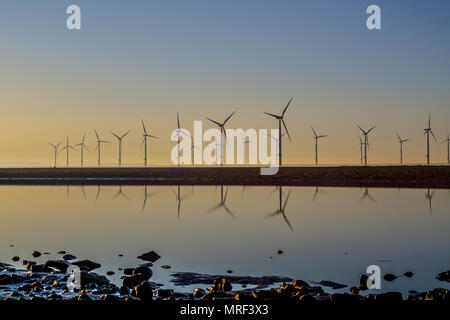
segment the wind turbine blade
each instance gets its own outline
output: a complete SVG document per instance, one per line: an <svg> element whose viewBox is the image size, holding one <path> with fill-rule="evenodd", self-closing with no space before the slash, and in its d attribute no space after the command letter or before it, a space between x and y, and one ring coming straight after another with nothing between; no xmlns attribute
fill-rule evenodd
<svg viewBox="0 0 450 320"><path fill-rule="evenodd" d="M431 128L431 111L429 114L428 128Z"/></svg>
<svg viewBox="0 0 450 320"><path fill-rule="evenodd" d="M96 137L97 137L97 140L100 140L100 138L96 130L94 129Z"/></svg>
<svg viewBox="0 0 450 320"><path fill-rule="evenodd" d="M121 136L121 140L122 139L132 131L131 130L127 131L124 135Z"/></svg>
<svg viewBox="0 0 450 320"><path fill-rule="evenodd" d="M282 212L278 210L274 212L266 215L265 218L268 218L273 217L281 213Z"/></svg>
<svg viewBox="0 0 450 320"><path fill-rule="evenodd" d="M141 147L144 143L146 138L144 135L144 139L143 137L141 144L140 145Z"/></svg>
<svg viewBox="0 0 450 320"><path fill-rule="evenodd" d="M403 141L402 140L398 133L396 131L396 136L398 137L399 141Z"/></svg>
<svg viewBox="0 0 450 320"><path fill-rule="evenodd" d="M120 137L114 133L113 132L109 132L118 139L120 140Z"/></svg>
<svg viewBox="0 0 450 320"><path fill-rule="evenodd" d="M151 135L147 135L147 137L149 137L158 139L159 137Z"/></svg>
<svg viewBox="0 0 450 320"><path fill-rule="evenodd" d="M437 142L437 140L432 130L430 130L430 132L436 142Z"/></svg>
<svg viewBox="0 0 450 320"><path fill-rule="evenodd" d="M217 210L221 207L222 207L222 204L221 203L216 206L208 210L207 213L211 213Z"/></svg>
<svg viewBox="0 0 450 320"><path fill-rule="evenodd" d="M207 117L206 119L214 123L219 126L222 126L222 124L218 122Z"/></svg>
<svg viewBox="0 0 450 320"><path fill-rule="evenodd" d="M82 140L83 145L84 144L86 136L86 133L84 133Z"/></svg>
<svg viewBox="0 0 450 320"><path fill-rule="evenodd" d="M180 128L180 126L179 115L177 111L177 124L179 130Z"/></svg>
<svg viewBox="0 0 450 320"><path fill-rule="evenodd" d="M143 119L142 121L141 119L143 128L144 131L144 134L147 135L147 133Z"/></svg>
<svg viewBox="0 0 450 320"><path fill-rule="evenodd" d="M225 205L223 205L224 210L234 219L236 219L235 215L234 215L230 209Z"/></svg>
<svg viewBox="0 0 450 320"><path fill-rule="evenodd" d="M284 119L283 117L282 122L288 136L288 137L291 142L291 138L289 132L287 128L287 126L284 120Z"/></svg>
<svg viewBox="0 0 450 320"><path fill-rule="evenodd" d="M279 118L280 117L276 115L271 113L265 112L263 113L270 116L271 116L275 118Z"/></svg>
<svg viewBox="0 0 450 320"><path fill-rule="evenodd" d="M328 135L320 135L322 136L318 136L318 138L328 137Z"/></svg>
<svg viewBox="0 0 450 320"><path fill-rule="evenodd" d="M376 126L373 126L372 128L367 131L367 134L371 132L372 130L376 128Z"/></svg>
<svg viewBox="0 0 450 320"><path fill-rule="evenodd" d="M366 133L358 124L357 126L365 135Z"/></svg>
<svg viewBox="0 0 450 320"><path fill-rule="evenodd" d="M288 108L290 104L293 99L293 97L291 97L291 98L286 106L283 111L281 116L283 117Z"/></svg>
<svg viewBox="0 0 450 320"><path fill-rule="evenodd" d="M225 120L223 123L224 126L226 122L234 115L236 111L233 111Z"/></svg>
<svg viewBox="0 0 450 320"><path fill-rule="evenodd" d="M312 131L315 137L317 137L317 135L315 131L311 125L311 127Z"/></svg>
<svg viewBox="0 0 450 320"><path fill-rule="evenodd" d="M283 206L282 211L284 212L285 209L291 193L291 191L289 191L289 192Z"/></svg>
<svg viewBox="0 0 450 320"><path fill-rule="evenodd" d="M288 226L292 232L294 232L293 228L290 223L285 214L284 213L282 214L285 221Z"/></svg>

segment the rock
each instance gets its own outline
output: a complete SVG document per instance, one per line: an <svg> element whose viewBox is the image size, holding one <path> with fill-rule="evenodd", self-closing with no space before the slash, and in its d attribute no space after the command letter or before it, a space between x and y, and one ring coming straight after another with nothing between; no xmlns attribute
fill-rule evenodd
<svg viewBox="0 0 450 320"><path fill-rule="evenodd" d="M304 302L302 303L306 303L315 302L316 300L315 298L308 294L304 294L300 296L299 301Z"/></svg>
<svg viewBox="0 0 450 320"><path fill-rule="evenodd" d="M121 286L119 292L120 295L122 296L129 295L130 291L127 287L123 286Z"/></svg>
<svg viewBox="0 0 450 320"><path fill-rule="evenodd" d="M317 282L319 283L314 282L314 283L319 284L326 287L330 287L336 290L336 289L340 289L348 287L347 286L347 285L325 280L326 281Z"/></svg>
<svg viewBox="0 0 450 320"><path fill-rule="evenodd" d="M434 301L445 302L449 302L450 300L450 290L441 288L436 288L436 289L426 292L425 296L425 300Z"/></svg>
<svg viewBox="0 0 450 320"><path fill-rule="evenodd" d="M230 282L226 279L224 278L220 278L222 279L216 279L214 282L215 288L218 290L216 291L227 292L232 290L232 286Z"/></svg>
<svg viewBox="0 0 450 320"><path fill-rule="evenodd" d="M360 276L359 283L359 288L362 290L366 290L368 289L367 284L367 282L369 278L368 276L363 274L363 275Z"/></svg>
<svg viewBox="0 0 450 320"><path fill-rule="evenodd" d="M308 287L309 285L308 283L302 280L295 280L290 283L295 287Z"/></svg>
<svg viewBox="0 0 450 320"><path fill-rule="evenodd" d="M397 279L397 276L396 276L392 274L387 274L385 275L384 275L383 279L387 281L393 281Z"/></svg>
<svg viewBox="0 0 450 320"><path fill-rule="evenodd" d="M89 301L93 299L86 293L82 293L78 296L77 300L82 301Z"/></svg>
<svg viewBox="0 0 450 320"><path fill-rule="evenodd" d="M40 257L42 255L38 250L37 252L36 250L32 252L32 256L35 258Z"/></svg>
<svg viewBox="0 0 450 320"><path fill-rule="evenodd" d="M162 265L161 268L165 269L169 269L172 267L168 265Z"/></svg>
<svg viewBox="0 0 450 320"><path fill-rule="evenodd" d="M94 284L101 287L102 286L110 284L109 280L104 276L94 273L85 271L81 271L80 274L81 285L83 289L84 288L86 287L90 284Z"/></svg>
<svg viewBox="0 0 450 320"><path fill-rule="evenodd" d="M58 254L64 254L62 255L66 254L66 251L62 251L64 250L60 251L59 250Z"/></svg>
<svg viewBox="0 0 450 320"><path fill-rule="evenodd" d="M436 279L441 280L439 281L443 281L450 282L450 270L446 271L440 273L436 275Z"/></svg>
<svg viewBox="0 0 450 320"><path fill-rule="evenodd" d="M374 296L374 300L378 302L398 302L403 300L402 295L400 292L388 292L384 293L378 294Z"/></svg>
<svg viewBox="0 0 450 320"><path fill-rule="evenodd" d="M148 281L144 281L139 284L140 285L135 286L134 291L136 297L141 300L151 300L153 297L152 287Z"/></svg>
<svg viewBox="0 0 450 320"><path fill-rule="evenodd" d="M69 261L76 259L76 256L69 254L65 254L63 257L64 260Z"/></svg>
<svg viewBox="0 0 450 320"><path fill-rule="evenodd" d="M134 269L135 268L124 268L123 271L124 274L127 275L133 275Z"/></svg>
<svg viewBox="0 0 450 320"><path fill-rule="evenodd" d="M73 262L72 264L77 266L82 270L87 271L91 271L101 267L102 266L98 263L88 260L80 260L82 261Z"/></svg>
<svg viewBox="0 0 450 320"><path fill-rule="evenodd" d="M226 271L228 274L232 274L234 272L232 270L228 270Z"/></svg>
<svg viewBox="0 0 450 320"><path fill-rule="evenodd" d="M359 294L360 289L356 287L351 287L349 291L353 294Z"/></svg>
<svg viewBox="0 0 450 320"><path fill-rule="evenodd" d="M174 295L173 290L169 289L158 289L156 292L156 296L157 296L164 299L171 297Z"/></svg>
<svg viewBox="0 0 450 320"><path fill-rule="evenodd" d="M149 280L152 277L153 273L151 269L147 267L140 266L133 269L132 275L135 275L140 274L145 275Z"/></svg>
<svg viewBox="0 0 450 320"><path fill-rule="evenodd" d="M16 256L14 256L11 260L15 262L18 262L20 259L20 257Z"/></svg>
<svg viewBox="0 0 450 320"><path fill-rule="evenodd" d="M115 275L114 274L116 273L112 271L109 271L105 273L109 276Z"/></svg>
<svg viewBox="0 0 450 320"><path fill-rule="evenodd" d="M204 290L200 288L196 288L194 291L193 296L199 298L203 297L205 295L205 291Z"/></svg>
<svg viewBox="0 0 450 320"><path fill-rule="evenodd" d="M252 292L252 296L257 299L260 300L276 300L280 299L280 295L278 293L275 289L270 289L268 290L255 290Z"/></svg>
<svg viewBox="0 0 450 320"><path fill-rule="evenodd" d="M153 263L149 262L145 263L143 263L138 266L148 267L152 267L153 265Z"/></svg>
<svg viewBox="0 0 450 320"><path fill-rule="evenodd" d="M123 257L123 254L118 254L118 257Z"/></svg>
<svg viewBox="0 0 450 320"><path fill-rule="evenodd" d="M48 267L43 264L39 265L35 264L34 265L32 264L30 265L30 264L26 267L31 266L29 268L30 271L35 272L42 273L46 273L53 272L53 270L52 269Z"/></svg>
<svg viewBox="0 0 450 320"><path fill-rule="evenodd" d="M408 278L410 278L414 275L413 272L407 271L409 272L405 272L403 275Z"/></svg>
<svg viewBox="0 0 450 320"><path fill-rule="evenodd" d="M119 298L113 295L107 294L109 295L105 295L101 297L102 299L102 300L110 302L113 301L117 301L118 299Z"/></svg>
<svg viewBox="0 0 450 320"><path fill-rule="evenodd" d="M128 276L123 278L122 281L123 286L130 288L133 288L143 281L147 281L149 279L146 275L140 274L134 274L136 275Z"/></svg>
<svg viewBox="0 0 450 320"><path fill-rule="evenodd" d="M142 260L148 261L153 263L154 262L161 258L156 252L152 251L145 253L137 257L138 258Z"/></svg>
<svg viewBox="0 0 450 320"><path fill-rule="evenodd" d="M239 293L235 295L234 299L241 302L252 302L256 299L254 297L248 294L243 293Z"/></svg>
<svg viewBox="0 0 450 320"><path fill-rule="evenodd" d="M334 303L351 303L358 302L361 300L360 296L352 294L344 293L336 293L329 296L329 300Z"/></svg>
<svg viewBox="0 0 450 320"><path fill-rule="evenodd" d="M284 253L284 251L280 249L278 251L277 249L277 254L280 255Z"/></svg>
<svg viewBox="0 0 450 320"><path fill-rule="evenodd" d="M45 264L46 268L47 267L53 268L62 272L66 272L68 268L71 264L65 260L48 260Z"/></svg>

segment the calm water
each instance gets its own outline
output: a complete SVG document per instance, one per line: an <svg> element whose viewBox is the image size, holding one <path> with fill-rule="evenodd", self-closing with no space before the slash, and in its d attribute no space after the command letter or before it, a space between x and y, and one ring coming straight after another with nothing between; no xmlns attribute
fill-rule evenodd
<svg viewBox="0 0 450 320"><path fill-rule="evenodd" d="M271 214L280 209L280 191L274 187L225 187L205 186L180 186L166 186L148 186L146 192L143 186L68 187L62 186L0 186L0 261L11 263L11 257L17 255L24 259L31 259L32 250L54 253L34 260L41 261L56 257L59 250L64 250L82 259L90 259L103 264L97 272L103 274L110 270L116 272L115 280L119 282L120 273L119 268L135 266L143 262L135 257L144 252L155 250L163 257L155 263L153 280L172 287L170 274L174 271L186 271L213 274L226 274L226 270L231 269L235 275L277 275L312 281L329 280L350 285L357 285L359 276L372 264L380 265L383 273L401 274L412 270L415 275L410 279L402 277L393 282L382 282L382 291L395 290L405 292L412 289L420 291L449 285L435 280L436 273L450 269L450 198L448 190L385 189L282 187L281 202L284 213ZM164 264L171 265L170 271L159 267ZM278 248L285 252L277 256ZM144 205L145 191L148 199ZM183 291L191 288L177 289Z"/></svg>

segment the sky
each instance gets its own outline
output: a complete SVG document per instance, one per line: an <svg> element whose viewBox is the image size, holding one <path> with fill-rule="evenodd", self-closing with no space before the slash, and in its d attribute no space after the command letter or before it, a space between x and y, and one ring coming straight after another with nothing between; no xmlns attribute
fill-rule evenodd
<svg viewBox="0 0 450 320"><path fill-rule="evenodd" d="M236 113L227 128L277 128L277 123L262 112L280 113L290 98L294 98L285 118L293 140L283 144L284 164L312 164L314 160L314 144L311 125L321 134L329 134L319 145L319 161L324 164L359 164L358 124L365 128L377 125L370 138L369 163L395 163L399 161L399 147L395 132L412 140L404 145L404 162L422 164L425 160L425 137L423 133L430 111L434 131L440 143L450 128L450 2L445 0L427 1L349 1L252 0L242 1L162 1L2 0L0 4L0 134L0 166L50 166L53 158L50 143L63 142L69 135L71 143L78 143L86 131L88 151L85 162L94 166L96 161L94 128L106 139L114 143L103 147L103 160L109 166L117 162L117 144L109 131L120 133L133 130L124 140L123 165L134 165L143 162L141 118L147 123L150 133L161 138L150 142L150 164L171 165L170 152L176 143L170 141L170 134L176 127L176 111L180 114L181 126L191 131L195 120L204 120L204 128L210 127L205 117L222 120L235 109ZM368 30L366 8L373 3L381 7L381 30ZM68 30L66 9L71 3L81 7L81 30ZM446 162L446 146L432 143L432 162ZM72 165L78 165L79 152L72 152ZM65 154L59 154L58 162L65 163Z"/></svg>

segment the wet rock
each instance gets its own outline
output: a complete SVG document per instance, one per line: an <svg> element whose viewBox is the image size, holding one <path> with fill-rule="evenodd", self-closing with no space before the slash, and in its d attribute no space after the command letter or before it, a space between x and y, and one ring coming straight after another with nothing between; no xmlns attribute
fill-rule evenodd
<svg viewBox="0 0 450 320"><path fill-rule="evenodd" d="M32 252L32 256L35 258L40 257L42 255L38 250L37 252L36 250Z"/></svg>
<svg viewBox="0 0 450 320"><path fill-rule="evenodd" d="M300 296L299 301L300 301L304 303L308 303L315 302L316 300L315 298L308 294L304 294Z"/></svg>
<svg viewBox="0 0 450 320"><path fill-rule="evenodd" d="M112 271L109 271L105 273L109 276L115 275L114 274L116 273Z"/></svg>
<svg viewBox="0 0 450 320"><path fill-rule="evenodd" d="M60 295L54 292L49 293L46 297L47 299L48 300L60 300L63 298Z"/></svg>
<svg viewBox="0 0 450 320"><path fill-rule="evenodd" d="M71 264L65 260L48 260L45 264L46 267L49 267L57 270L62 272L66 272L68 268Z"/></svg>
<svg viewBox="0 0 450 320"><path fill-rule="evenodd" d="M416 301L420 300L416 297L412 295L408 295L406 298L407 303L408 302L413 301Z"/></svg>
<svg viewBox="0 0 450 320"><path fill-rule="evenodd" d="M356 287L351 287L349 291L353 294L359 294L360 289Z"/></svg>
<svg viewBox="0 0 450 320"><path fill-rule="evenodd" d="M118 257L123 257L123 254L118 254Z"/></svg>
<svg viewBox="0 0 450 320"><path fill-rule="evenodd" d="M64 260L69 261L76 259L76 256L69 254L65 254L63 257Z"/></svg>
<svg viewBox="0 0 450 320"><path fill-rule="evenodd" d="M290 283L295 287L308 287L309 285L308 283L302 280L295 280Z"/></svg>
<svg viewBox="0 0 450 320"><path fill-rule="evenodd" d="M287 296L292 294L296 291L296 287L295 287L291 284L284 284L279 287L281 288L277 290L279 294L287 295Z"/></svg>
<svg viewBox="0 0 450 320"><path fill-rule="evenodd" d="M17 284L27 280L28 278L25 276L21 276L14 274L0 274L0 285L6 285Z"/></svg>
<svg viewBox="0 0 450 320"><path fill-rule="evenodd" d="M359 296L357 295L345 293L336 293L329 296L329 300L334 303L351 303L358 302L361 300Z"/></svg>
<svg viewBox="0 0 450 320"><path fill-rule="evenodd" d="M43 264L37 265L39 264L32 265L34 264L30 264L26 267L30 266L29 269L30 271L40 273L48 273L53 271L52 269L48 267Z"/></svg>
<svg viewBox="0 0 450 320"><path fill-rule="evenodd" d="M277 249L277 254L280 255L284 253L284 251L280 249L278 251Z"/></svg>
<svg viewBox="0 0 450 320"><path fill-rule="evenodd" d="M62 250L57 253L59 254L64 254L62 255L67 254L65 253L67 252Z"/></svg>
<svg viewBox="0 0 450 320"><path fill-rule="evenodd" d="M228 270L226 271L228 274L232 274L234 272L232 270Z"/></svg>
<svg viewBox="0 0 450 320"><path fill-rule="evenodd" d="M199 298L203 297L205 294L205 290L204 290L200 288L196 288L194 291L193 296Z"/></svg>
<svg viewBox="0 0 450 320"><path fill-rule="evenodd" d="M172 267L168 265L162 265L161 268L165 269L169 269Z"/></svg>
<svg viewBox="0 0 450 320"><path fill-rule="evenodd" d="M125 286L121 286L119 292L120 295L123 296L128 295L130 294L130 290L126 287Z"/></svg>
<svg viewBox="0 0 450 320"><path fill-rule="evenodd" d="M436 275L436 279L441 280L439 281L443 281L450 282L450 270L446 271L440 273Z"/></svg>
<svg viewBox="0 0 450 320"><path fill-rule="evenodd" d="M255 290L252 292L252 296L257 299L260 300L278 300L280 299L280 295L278 293L275 289L270 289L268 290Z"/></svg>
<svg viewBox="0 0 450 320"><path fill-rule="evenodd" d="M88 301L93 299L86 293L82 293L78 296L77 300L82 301Z"/></svg>
<svg viewBox="0 0 450 320"><path fill-rule="evenodd" d="M407 271L409 272L405 272L403 275L408 278L410 278L414 275L413 272Z"/></svg>
<svg viewBox="0 0 450 320"><path fill-rule="evenodd" d="M450 301L450 290L441 288L436 288L436 289L426 292L425 296L425 300L431 301L448 302Z"/></svg>
<svg viewBox="0 0 450 320"><path fill-rule="evenodd" d="M347 285L334 282L330 281L322 281L318 282L314 282L315 284L319 284L326 287L330 287L336 290L336 289L340 289L348 287L347 286Z"/></svg>
<svg viewBox="0 0 450 320"><path fill-rule="evenodd" d="M133 275L134 269L135 268L124 268L123 271L124 274L127 275Z"/></svg>
<svg viewBox="0 0 450 320"><path fill-rule="evenodd" d="M256 299L251 295L243 293L239 293L235 295L234 299L241 302L252 302Z"/></svg>
<svg viewBox="0 0 450 320"><path fill-rule="evenodd" d="M216 279L214 282L215 287L217 290L218 291L223 292L227 292L232 290L232 286L228 279L224 279L226 278L222 278L220 279Z"/></svg>
<svg viewBox="0 0 450 320"><path fill-rule="evenodd" d="M15 300L23 298L23 295L16 291L11 292L8 296L7 294L6 299L13 300Z"/></svg>
<svg viewBox="0 0 450 320"><path fill-rule="evenodd" d="M100 298L103 300L109 302L113 301L117 301L118 299L119 298L113 295L108 295L110 294L106 295L105 295Z"/></svg>
<svg viewBox="0 0 450 320"><path fill-rule="evenodd" d="M16 256L14 256L11 260L15 262L18 262L20 259L20 257Z"/></svg>
<svg viewBox="0 0 450 320"><path fill-rule="evenodd" d="M136 297L141 300L151 300L153 297L152 287L148 281L144 281L139 284L140 285L135 286L134 291Z"/></svg>
<svg viewBox="0 0 450 320"><path fill-rule="evenodd" d="M98 263L94 262L90 260L80 260L82 261L73 262L72 264L77 266L82 270L87 271L91 271L101 267L102 266Z"/></svg>
<svg viewBox="0 0 450 320"><path fill-rule="evenodd" d="M388 274L384 275L383 279L390 282L391 281L393 281L397 279L397 276L396 276L392 274Z"/></svg>
<svg viewBox="0 0 450 320"><path fill-rule="evenodd" d="M174 295L173 290L169 289L158 289L156 292L156 296L157 296L164 299L171 297Z"/></svg>
<svg viewBox="0 0 450 320"><path fill-rule="evenodd" d="M149 280L152 277L153 273L151 269L147 267L140 266L133 269L132 275L135 275L140 274L145 275Z"/></svg>
<svg viewBox="0 0 450 320"><path fill-rule="evenodd" d="M359 288L362 290L366 290L368 289L367 284L367 282L369 278L368 276L363 274L363 275L360 276L359 281Z"/></svg>
<svg viewBox="0 0 450 320"><path fill-rule="evenodd" d="M154 262L161 258L156 252L152 251L145 253L137 257L138 258L142 260L148 261L153 263Z"/></svg>
<svg viewBox="0 0 450 320"><path fill-rule="evenodd" d="M129 288L133 288L137 286L140 282L145 281L149 279L146 275L140 274L135 274L135 275L124 277L122 280L122 285Z"/></svg>
<svg viewBox="0 0 450 320"><path fill-rule="evenodd" d="M110 284L109 280L104 276L94 273L85 271L81 271L80 274L81 286L84 288L91 284L94 284L101 287L102 286Z"/></svg>
<svg viewBox="0 0 450 320"><path fill-rule="evenodd" d="M378 302L398 302L403 300L402 295L400 292L385 292L387 293L383 293L375 295L374 300Z"/></svg>
<svg viewBox="0 0 450 320"><path fill-rule="evenodd" d="M153 265L153 263L149 262L145 263L143 263L138 266L148 267L152 267Z"/></svg>

